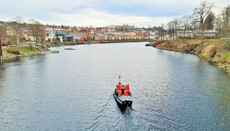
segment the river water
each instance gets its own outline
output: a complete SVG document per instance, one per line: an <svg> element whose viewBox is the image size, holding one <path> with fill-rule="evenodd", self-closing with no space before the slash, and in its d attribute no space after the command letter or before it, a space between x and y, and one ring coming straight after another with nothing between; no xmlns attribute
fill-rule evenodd
<svg viewBox="0 0 230 131"><path fill-rule="evenodd" d="M145 47L145 43L122 43L118 44L106 44L88 45L70 46L76 50L63 50L67 47L57 47L51 49L61 51L57 54L50 54L42 56L24 57L12 62L0 64L0 130L34 130L124 130L226 130L230 130L230 79L227 74L222 72L214 66L204 61L193 55L181 53L158 50L151 47ZM117 75L122 75L122 84L130 84L131 91L133 95L133 106L124 110L120 109L113 98L112 94L118 81Z"/></svg>

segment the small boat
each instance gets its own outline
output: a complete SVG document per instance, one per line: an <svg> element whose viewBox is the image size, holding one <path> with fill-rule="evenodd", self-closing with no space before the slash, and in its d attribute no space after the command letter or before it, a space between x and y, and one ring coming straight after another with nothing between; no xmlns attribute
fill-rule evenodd
<svg viewBox="0 0 230 131"><path fill-rule="evenodd" d="M126 106L131 107L132 105L132 101L131 92L130 95L124 95L118 96L116 92L116 90L113 95L119 106L124 107L128 107Z"/></svg>
<svg viewBox="0 0 230 131"><path fill-rule="evenodd" d="M115 90L113 94L114 97L117 102L118 105L122 107L128 107L126 106L131 107L132 105L132 95L129 88L129 84L127 85L122 85L119 80L119 84L117 85L116 86ZM119 79L121 78L120 77L122 76L119 76Z"/></svg>

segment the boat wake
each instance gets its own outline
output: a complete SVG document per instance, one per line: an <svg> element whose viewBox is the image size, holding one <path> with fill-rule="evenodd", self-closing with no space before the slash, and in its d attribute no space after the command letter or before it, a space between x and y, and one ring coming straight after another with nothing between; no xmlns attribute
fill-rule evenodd
<svg viewBox="0 0 230 131"><path fill-rule="evenodd" d="M112 94L107 100L101 107L102 109L97 112L96 114L99 114L94 118L93 122L94 121L88 128L85 129L88 130L94 130L98 128L103 122L101 121L104 121L100 119L107 117L106 116L106 112L104 111L108 108L107 107L109 104L112 98Z"/></svg>

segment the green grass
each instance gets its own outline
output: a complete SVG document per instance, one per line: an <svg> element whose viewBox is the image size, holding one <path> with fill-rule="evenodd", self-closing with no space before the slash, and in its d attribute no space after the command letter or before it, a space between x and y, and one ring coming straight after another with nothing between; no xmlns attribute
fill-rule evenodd
<svg viewBox="0 0 230 131"><path fill-rule="evenodd" d="M223 56L228 59L230 59L230 51L223 53Z"/></svg>
<svg viewBox="0 0 230 131"><path fill-rule="evenodd" d="M27 47L21 47L23 48L4 48L3 50L3 54L8 54L7 51L8 49L11 50L17 50L21 53L31 52L35 52L39 51L39 49Z"/></svg>
<svg viewBox="0 0 230 131"><path fill-rule="evenodd" d="M214 43L222 43L222 39L208 39L204 40L205 42Z"/></svg>
<svg viewBox="0 0 230 131"><path fill-rule="evenodd" d="M186 43L189 44L195 44L204 43L204 42L208 44L215 43L224 43L222 39L211 39L197 40L186 40L185 38ZM176 40L175 39L175 41L176 41Z"/></svg>
<svg viewBox="0 0 230 131"><path fill-rule="evenodd" d="M211 43L222 43L224 42L220 39L205 39L203 40L191 40L192 43L200 43L204 42Z"/></svg>
<svg viewBox="0 0 230 131"><path fill-rule="evenodd" d="M5 54L7 54L7 50L9 49L4 48L6 49L2 49L2 53Z"/></svg>
<svg viewBox="0 0 230 131"><path fill-rule="evenodd" d="M26 47L22 47L24 48L19 48L15 50L19 50L21 52L35 52L39 51L39 49Z"/></svg>

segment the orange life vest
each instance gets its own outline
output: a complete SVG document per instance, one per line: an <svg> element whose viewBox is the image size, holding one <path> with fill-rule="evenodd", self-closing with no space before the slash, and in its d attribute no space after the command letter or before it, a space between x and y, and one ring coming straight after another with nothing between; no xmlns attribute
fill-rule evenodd
<svg viewBox="0 0 230 131"><path fill-rule="evenodd" d="M116 90L119 90L120 88L120 86L118 85L116 85Z"/></svg>
<svg viewBox="0 0 230 131"><path fill-rule="evenodd" d="M125 87L127 91L128 90L129 93L129 85L128 83Z"/></svg>
<svg viewBox="0 0 230 131"><path fill-rule="evenodd" d="M118 96L121 96L122 95L122 91L120 90L118 90Z"/></svg>
<svg viewBox="0 0 230 131"><path fill-rule="evenodd" d="M128 90L124 90L124 95L128 95Z"/></svg>

